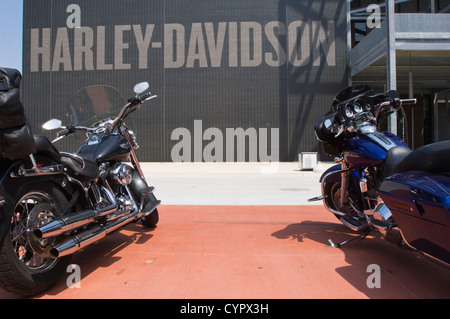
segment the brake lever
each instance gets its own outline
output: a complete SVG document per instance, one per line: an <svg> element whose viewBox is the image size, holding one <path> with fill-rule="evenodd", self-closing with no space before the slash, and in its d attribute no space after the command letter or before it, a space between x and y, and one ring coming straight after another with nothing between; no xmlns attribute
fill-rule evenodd
<svg viewBox="0 0 450 319"><path fill-rule="evenodd" d="M136 105L136 109L137 109L141 108L143 103L146 101L150 100L157 97L157 95L153 95L149 92L136 99L137 101Z"/></svg>
<svg viewBox="0 0 450 319"><path fill-rule="evenodd" d="M145 94L140 97L139 96L139 101L142 103L143 102L157 97L157 95L153 95L149 92Z"/></svg>

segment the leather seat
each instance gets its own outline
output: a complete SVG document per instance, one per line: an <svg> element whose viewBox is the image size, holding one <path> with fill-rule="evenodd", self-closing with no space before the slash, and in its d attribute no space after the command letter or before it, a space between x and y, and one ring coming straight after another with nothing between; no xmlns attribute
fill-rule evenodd
<svg viewBox="0 0 450 319"><path fill-rule="evenodd" d="M36 153L34 154L40 154L49 157L54 160L58 162L60 162L60 156L59 152L48 139L48 138L43 135L38 134L34 134L34 139L36 147Z"/></svg>
<svg viewBox="0 0 450 319"><path fill-rule="evenodd" d="M439 142L423 146L411 152L395 167L392 173L399 173L409 171L423 171L438 174L443 174L450 175L450 140Z"/></svg>
<svg viewBox="0 0 450 319"><path fill-rule="evenodd" d="M96 163L88 159L79 156L74 154L61 152L61 162L65 164L77 173L90 179L94 179L98 178L100 173L99 169Z"/></svg>
<svg viewBox="0 0 450 319"><path fill-rule="evenodd" d="M54 160L65 165L77 173L89 179L95 179L99 177L99 169L96 163L90 160L71 153L59 152L48 139L48 138L42 135L36 134L34 136L37 152L34 154L38 154L49 157Z"/></svg>
<svg viewBox="0 0 450 319"><path fill-rule="evenodd" d="M402 160L406 157L412 152L409 148L402 146L398 146L389 150L385 158L384 167L384 175L386 176L391 175Z"/></svg>

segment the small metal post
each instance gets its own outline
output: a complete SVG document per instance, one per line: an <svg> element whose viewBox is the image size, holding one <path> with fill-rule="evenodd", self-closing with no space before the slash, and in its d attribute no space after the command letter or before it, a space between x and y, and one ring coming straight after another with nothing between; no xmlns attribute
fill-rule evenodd
<svg viewBox="0 0 450 319"><path fill-rule="evenodd" d="M395 4L394 0L386 0L386 14L387 24L386 22L387 30L386 38L387 40L387 84L388 90L396 90L397 88L396 81L397 83L396 74L396 59L395 36ZM395 112L390 116L388 124L390 132L397 135L397 116Z"/></svg>

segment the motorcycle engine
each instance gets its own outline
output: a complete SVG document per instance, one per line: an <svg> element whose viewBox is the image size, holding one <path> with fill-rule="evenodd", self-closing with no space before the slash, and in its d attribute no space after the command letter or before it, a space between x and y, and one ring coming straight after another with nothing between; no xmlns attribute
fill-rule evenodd
<svg viewBox="0 0 450 319"><path fill-rule="evenodd" d="M369 209L364 211L365 214L369 216L371 225L376 229L377 229L381 237L392 243L398 244L402 243L402 239L396 223L389 208L385 205L378 193L377 189L379 186L379 181L381 180L378 176L379 170L373 168L364 170L364 175L359 182L361 191L366 199L370 207Z"/></svg>
<svg viewBox="0 0 450 319"><path fill-rule="evenodd" d="M392 243L399 245L403 242L401 234L393 217L389 208L385 205L383 201L380 200L373 212L371 223L379 232L382 238Z"/></svg>
<svg viewBox="0 0 450 319"><path fill-rule="evenodd" d="M134 207L133 202L128 196L124 195L123 195L117 198L118 205L119 203L120 210L125 211L133 211Z"/></svg>

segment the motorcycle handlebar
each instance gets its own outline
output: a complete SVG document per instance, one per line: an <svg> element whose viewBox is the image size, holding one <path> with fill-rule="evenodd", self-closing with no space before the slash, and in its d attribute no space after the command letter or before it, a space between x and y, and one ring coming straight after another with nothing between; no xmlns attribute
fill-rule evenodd
<svg viewBox="0 0 450 319"><path fill-rule="evenodd" d="M417 100L415 99L394 99L386 101L385 101L375 106L376 113L374 118L378 119L382 109L387 106L391 106L392 105L395 110L399 109L402 105L409 105L416 104ZM341 125L338 131L335 135L335 139L339 136L345 131L353 132L355 129L353 122L353 121L349 120L345 120L346 124L345 125Z"/></svg>
<svg viewBox="0 0 450 319"><path fill-rule="evenodd" d="M401 99L400 102L401 105L409 105L416 104L417 100L418 99L414 99L414 98L412 99Z"/></svg>
<svg viewBox="0 0 450 319"><path fill-rule="evenodd" d="M117 117L113 120L112 125L112 127L115 127L120 121L123 117L125 113L128 108L136 105L141 104L147 100L148 100L158 97L155 95L153 95L149 92L148 92L139 97L136 97L130 100L122 109L119 113Z"/></svg>
<svg viewBox="0 0 450 319"><path fill-rule="evenodd" d="M392 105L396 106L416 104L417 100L418 99L412 98L414 99L396 99L389 101L387 101L380 103L379 107L387 106Z"/></svg>
<svg viewBox="0 0 450 319"><path fill-rule="evenodd" d="M417 100L417 99L412 98L414 99L396 99L383 102L378 105L377 109L376 118L379 116L383 107L392 105L396 111L400 106L405 105L409 105L416 104Z"/></svg>
<svg viewBox="0 0 450 319"><path fill-rule="evenodd" d="M149 92L145 94L138 98L138 99L140 102L144 102L144 101L152 99L158 97L155 95L153 95Z"/></svg>
<svg viewBox="0 0 450 319"><path fill-rule="evenodd" d="M92 131L95 129L88 127L80 126L68 125L68 126L64 128L56 133L57 138L61 138L72 134L76 132L74 131Z"/></svg>

